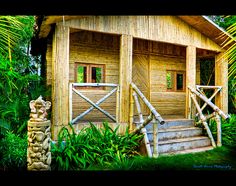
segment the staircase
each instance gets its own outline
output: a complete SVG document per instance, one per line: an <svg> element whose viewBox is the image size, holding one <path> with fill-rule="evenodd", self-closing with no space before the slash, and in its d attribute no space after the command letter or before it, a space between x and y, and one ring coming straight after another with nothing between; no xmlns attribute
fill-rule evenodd
<svg viewBox="0 0 236 186"><path fill-rule="evenodd" d="M186 119L171 119L167 120L164 120L167 122L163 125L158 124L158 149L159 155L181 154L188 153L200 152L213 149L210 139L206 136L203 136L202 131L202 129L194 126L194 120ZM152 152L153 152L153 124L152 122L145 126L150 144Z"/></svg>

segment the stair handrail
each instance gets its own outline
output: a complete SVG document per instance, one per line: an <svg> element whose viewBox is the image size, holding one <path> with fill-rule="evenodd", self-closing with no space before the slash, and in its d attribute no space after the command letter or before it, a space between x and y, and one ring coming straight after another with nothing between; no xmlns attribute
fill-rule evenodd
<svg viewBox="0 0 236 186"><path fill-rule="evenodd" d="M165 122L163 118L161 116L152 105L144 95L132 81L131 86L143 101L145 104L153 114L155 118L156 119L160 122L159 123L163 125L164 123L165 125Z"/></svg>
<svg viewBox="0 0 236 186"><path fill-rule="evenodd" d="M200 120L199 119L198 123L202 123L205 128L210 139L213 147L220 146L222 145L221 140L221 121L220 117L221 117L226 120L230 118L230 115L226 114L218 107L213 103L211 102L212 96L211 98L207 98L201 91L200 92L197 85L196 88L197 86L196 90L193 88L189 86L188 85L188 89L190 90L190 96L194 103L198 113L197 112L196 116L199 116ZM216 121L217 127L217 144L216 144L209 127L207 123L207 120L212 118ZM209 105L214 111L214 112L206 116L203 114L202 110L203 110L200 106L197 101L196 96L200 98L200 99L204 101L204 105ZM218 86L211 86L211 88L218 88Z"/></svg>
<svg viewBox="0 0 236 186"><path fill-rule="evenodd" d="M144 95L133 82L131 82L130 87L130 112L130 126L132 126L133 120L133 106L135 102L139 115L139 125L131 132L136 133L140 132L144 134L144 142L146 147L147 153L149 157L158 157L159 153L158 152L158 140L157 136L158 132L158 123L162 124L161 125L165 124L165 121L148 100ZM145 126L149 124L152 120L154 120L153 127L153 153L151 153L151 149ZM150 114L144 121L141 111L140 103L139 103L137 95L141 98L145 105L147 106L151 113ZM134 103L133 98L133 96L135 101Z"/></svg>

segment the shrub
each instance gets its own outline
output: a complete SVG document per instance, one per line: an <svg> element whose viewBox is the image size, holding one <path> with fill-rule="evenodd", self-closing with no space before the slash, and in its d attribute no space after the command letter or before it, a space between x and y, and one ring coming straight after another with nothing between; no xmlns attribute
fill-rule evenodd
<svg viewBox="0 0 236 186"><path fill-rule="evenodd" d="M236 144L236 115L232 113L230 119L226 121L221 119L221 123L222 137L222 145L233 146L235 146ZM209 125L210 129L215 140L217 140L217 129L216 122L214 120L210 120Z"/></svg>
<svg viewBox="0 0 236 186"><path fill-rule="evenodd" d="M139 154L138 150L140 142L144 136L141 134L132 134L128 132L128 126L124 135L117 134L118 126L114 129L110 128L107 122L103 122L103 128L99 129L92 123L90 123L90 127L83 128L78 134L75 133L73 128L70 124L71 134L68 129L64 126L60 131L58 137L58 142L52 145L52 170L73 170L90 169L91 167L108 168L114 163L118 164L124 162L128 159L134 156Z"/></svg>
<svg viewBox="0 0 236 186"><path fill-rule="evenodd" d="M10 131L7 131L5 136L0 142L0 146L1 158L0 163L4 170L26 170L27 164L27 135L23 135L23 137L21 137L18 135Z"/></svg>

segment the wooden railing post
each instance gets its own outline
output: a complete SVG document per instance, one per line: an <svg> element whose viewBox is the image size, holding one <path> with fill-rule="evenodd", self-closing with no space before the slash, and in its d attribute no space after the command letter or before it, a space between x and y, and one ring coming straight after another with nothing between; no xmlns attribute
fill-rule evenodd
<svg viewBox="0 0 236 186"><path fill-rule="evenodd" d="M218 147L222 146L221 131L221 119L218 113L216 113L215 118L215 119L217 126L217 145Z"/></svg>
<svg viewBox="0 0 236 186"><path fill-rule="evenodd" d="M72 98L73 93L72 89L73 85L73 83L70 83L69 86L69 122L73 121L72 120L73 114L72 110L72 106L73 96Z"/></svg>
<svg viewBox="0 0 236 186"><path fill-rule="evenodd" d="M158 122L154 117L153 128L153 156L154 158L158 157L159 153L158 152L158 135L157 137L158 133Z"/></svg>

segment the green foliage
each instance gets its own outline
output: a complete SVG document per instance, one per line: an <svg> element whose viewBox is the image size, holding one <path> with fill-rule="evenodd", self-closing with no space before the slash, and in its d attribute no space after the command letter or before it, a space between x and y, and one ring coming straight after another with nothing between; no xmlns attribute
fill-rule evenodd
<svg viewBox="0 0 236 186"><path fill-rule="evenodd" d="M135 134L130 134L127 129L124 135L118 134L117 135L118 125L114 130L108 125L107 121L103 123L103 128L99 129L92 123L90 123L90 127L86 127L81 130L77 135L70 124L71 134L65 126L60 131L58 136L58 140L57 144L52 144L52 169L57 170L73 170L90 169L90 167L107 168L114 163L119 164L134 156L139 154L138 151L139 144L143 137L143 135Z"/></svg>
<svg viewBox="0 0 236 186"><path fill-rule="evenodd" d="M231 118L228 121L221 119L221 123L222 137L222 145L231 146L236 146L236 116L235 114L231 114ZM210 120L209 125L210 129L215 140L217 140L217 126L215 121L214 120Z"/></svg>
<svg viewBox="0 0 236 186"><path fill-rule="evenodd" d="M0 142L0 163L1 167L2 167L7 170L26 170L27 162L27 136L25 133L22 138L18 135L10 131L7 131L5 136Z"/></svg>
<svg viewBox="0 0 236 186"><path fill-rule="evenodd" d="M32 99L36 99L40 95L46 95L45 87L40 85L40 78L37 74L38 62L38 58L32 58L29 54L31 37L33 36L34 16L0 16L0 37L4 38L4 35L7 27L4 27L1 21L6 19L10 22L11 28L7 28L14 31L11 32L17 36L11 36L15 38L14 43L10 45L11 55L7 52L1 52L0 55L0 133L3 137L7 130L11 130L19 134L21 133L23 134L26 130L27 121L29 117L30 112L29 103ZM6 43L5 48L10 47ZM8 27L8 22L4 22Z"/></svg>

